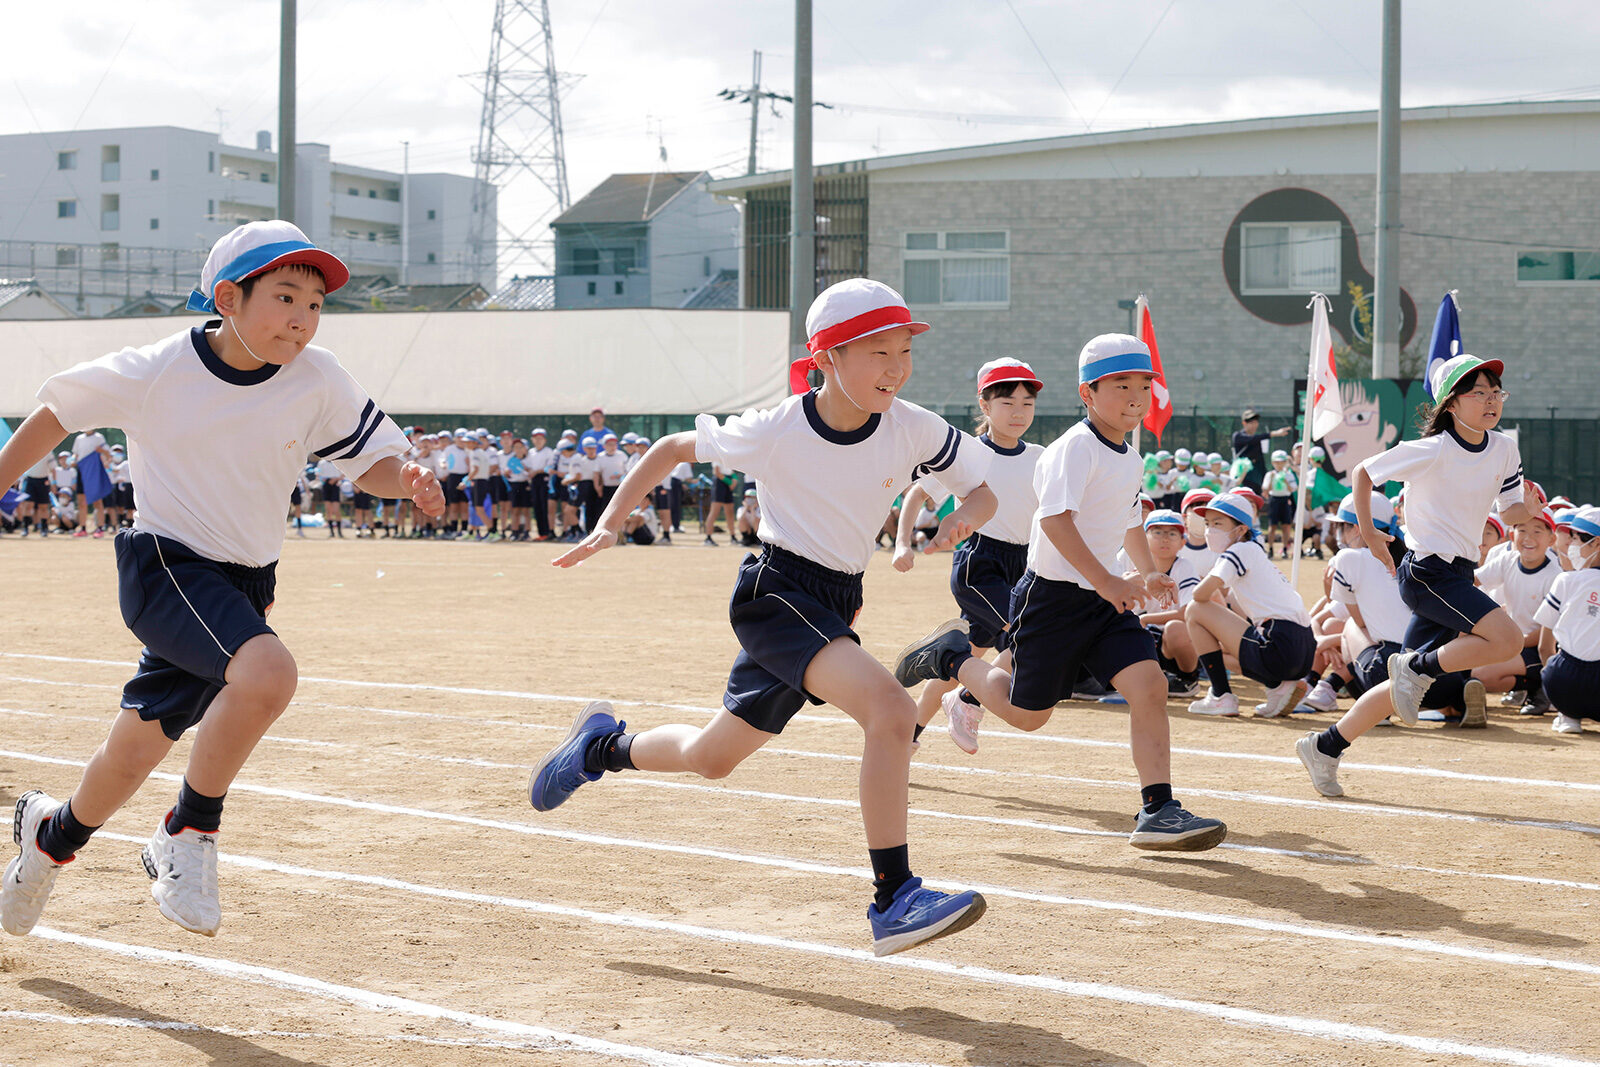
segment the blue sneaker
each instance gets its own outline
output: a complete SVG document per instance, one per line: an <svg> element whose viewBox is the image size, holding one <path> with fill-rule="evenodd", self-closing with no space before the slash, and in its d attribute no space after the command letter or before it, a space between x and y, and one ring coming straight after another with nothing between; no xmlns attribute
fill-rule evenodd
<svg viewBox="0 0 1600 1067"><path fill-rule="evenodd" d="M1146 850L1191 852L1208 850L1222 843L1227 833L1226 825L1219 820L1197 817L1183 809L1177 800L1169 800L1156 813L1139 812L1130 842L1133 847Z"/></svg>
<svg viewBox="0 0 1600 1067"><path fill-rule="evenodd" d="M906 688L911 688L923 681L950 680L943 672L942 663L947 655L971 651L966 620L957 618L943 623L931 633L906 647L897 657L892 671L897 681Z"/></svg>
<svg viewBox="0 0 1600 1067"><path fill-rule="evenodd" d="M869 905L868 916L874 939L874 955L880 957L900 952L926 942L964 930L978 920L986 909L986 902L981 894L971 891L954 894L947 894L923 888L920 877L912 877L897 890L888 909L881 912L876 903Z"/></svg>
<svg viewBox="0 0 1600 1067"><path fill-rule="evenodd" d="M596 780L605 772L588 772L584 764L585 752L589 743L597 736L624 731L626 724L614 718L612 705L605 701L596 701L587 705L578 713L566 738L546 755L534 769L530 778L530 802L537 811L549 811L559 806L582 784Z"/></svg>

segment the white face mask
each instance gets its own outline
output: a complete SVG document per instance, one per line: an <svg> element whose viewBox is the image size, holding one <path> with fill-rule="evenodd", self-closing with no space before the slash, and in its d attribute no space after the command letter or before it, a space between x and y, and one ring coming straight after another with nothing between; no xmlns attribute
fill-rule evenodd
<svg viewBox="0 0 1600 1067"><path fill-rule="evenodd" d="M1197 540L1205 541L1206 527L1203 517L1197 512L1191 511L1185 518L1186 539L1189 543L1193 543Z"/></svg>
<svg viewBox="0 0 1600 1067"><path fill-rule="evenodd" d="M1583 544L1574 539L1568 546L1567 553L1570 561L1575 569L1582 569L1588 566L1588 562L1585 558L1583 550Z"/></svg>
<svg viewBox="0 0 1600 1067"><path fill-rule="evenodd" d="M1208 527L1205 536L1207 547L1213 552L1220 555L1233 545L1233 539L1229 531L1215 527Z"/></svg>

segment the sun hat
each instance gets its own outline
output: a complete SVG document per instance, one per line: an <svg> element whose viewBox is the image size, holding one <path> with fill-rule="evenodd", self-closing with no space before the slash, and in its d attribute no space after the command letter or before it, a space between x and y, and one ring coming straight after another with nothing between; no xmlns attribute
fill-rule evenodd
<svg viewBox="0 0 1600 1067"><path fill-rule="evenodd" d="M1309 459L1316 461L1320 461L1326 457L1326 452L1321 446L1313 446L1309 451Z"/></svg>
<svg viewBox="0 0 1600 1067"><path fill-rule="evenodd" d="M530 436L548 436L545 429L541 427L536 427L532 429Z"/></svg>
<svg viewBox="0 0 1600 1067"><path fill-rule="evenodd" d="M1539 511L1531 515L1532 519L1540 521L1547 525L1552 532L1555 532L1557 527L1557 521L1553 512L1548 508L1544 508Z"/></svg>
<svg viewBox="0 0 1600 1067"><path fill-rule="evenodd" d="M1379 492L1373 491L1371 495L1370 516L1375 527L1388 530L1394 519L1395 513L1392 503ZM1355 509L1355 495L1352 493L1345 496L1339 503L1335 521L1353 525L1359 522Z"/></svg>
<svg viewBox="0 0 1600 1067"><path fill-rule="evenodd" d="M1487 524L1494 527L1501 539L1504 540L1507 536L1507 531L1504 522L1497 516L1491 513L1487 517Z"/></svg>
<svg viewBox="0 0 1600 1067"><path fill-rule="evenodd" d="M980 392L994 385L1011 382L1022 382L1031 384L1037 389L1044 385L1027 363L1010 357L1006 357L985 363L978 371L977 385Z"/></svg>
<svg viewBox="0 0 1600 1067"><path fill-rule="evenodd" d="M806 318L807 348L811 355L791 362L790 379L792 393L809 392L808 373L817 368L816 355L867 336L902 327L909 328L914 336L931 328L928 323L913 320L908 307L899 293L883 283L864 278L854 278L836 283L823 290L812 302Z"/></svg>
<svg viewBox="0 0 1600 1067"><path fill-rule="evenodd" d="M279 220L262 220L235 227L215 242L202 268L199 287L189 295L186 305L188 311L215 312L215 284L222 280L238 282L272 269L298 263L312 266L324 275L326 293L333 293L349 280L349 270L336 256L313 245L302 231L290 222Z"/></svg>
<svg viewBox="0 0 1600 1067"><path fill-rule="evenodd" d="M1231 492L1218 495L1196 508L1203 515L1213 512L1224 516L1245 526L1253 532L1256 527L1257 508L1243 494Z"/></svg>
<svg viewBox="0 0 1600 1067"><path fill-rule="evenodd" d="M615 433L608 432L601 437L601 442L603 443L607 441L618 441L619 439Z"/></svg>
<svg viewBox="0 0 1600 1067"><path fill-rule="evenodd" d="M1504 363L1499 359L1484 360L1472 355L1463 353L1437 364L1429 375L1428 382L1431 395L1437 403L1450 395L1452 389L1467 375L1479 369L1486 369L1498 376L1503 375Z"/></svg>
<svg viewBox="0 0 1600 1067"><path fill-rule="evenodd" d="M1193 507L1211 500L1216 495L1212 490L1204 488L1190 489L1183 497L1180 506L1180 512L1187 512Z"/></svg>
<svg viewBox="0 0 1600 1067"><path fill-rule="evenodd" d="M1241 421L1245 422L1259 419L1259 412L1252 407L1246 407L1241 414Z"/></svg>
<svg viewBox="0 0 1600 1067"><path fill-rule="evenodd" d="M1265 498L1253 489L1247 486L1239 486L1229 491L1234 495L1240 496L1249 501L1259 514L1266 504Z"/></svg>
<svg viewBox="0 0 1600 1067"><path fill-rule="evenodd" d="M558 451L576 451L576 446L574 442L569 440L562 440L558 446Z"/></svg>
<svg viewBox="0 0 1600 1067"><path fill-rule="evenodd" d="M1281 449L1273 451L1270 458L1272 462L1287 462L1289 458L1288 453Z"/></svg>
<svg viewBox="0 0 1600 1067"><path fill-rule="evenodd" d="M1600 508L1587 506L1577 510L1570 521L1570 527L1573 532L1590 537L1600 536Z"/></svg>
<svg viewBox="0 0 1600 1067"><path fill-rule="evenodd" d="M1107 376L1126 373L1139 373L1156 376L1148 346L1137 338L1127 334L1112 333L1095 336L1083 346L1079 356L1079 371L1080 385L1087 385Z"/></svg>
<svg viewBox="0 0 1600 1067"><path fill-rule="evenodd" d="M1155 505L1154 499L1147 494L1140 492L1138 499L1141 508L1148 507L1153 509Z"/></svg>
<svg viewBox="0 0 1600 1067"><path fill-rule="evenodd" d="M1181 529L1185 528L1185 522L1181 515L1169 509L1156 509L1144 518L1144 526L1147 530L1153 526L1173 526Z"/></svg>
<svg viewBox="0 0 1600 1067"><path fill-rule="evenodd" d="M1180 448L1174 454L1175 462L1180 465L1184 465L1189 464L1192 460L1192 453L1187 448Z"/></svg>

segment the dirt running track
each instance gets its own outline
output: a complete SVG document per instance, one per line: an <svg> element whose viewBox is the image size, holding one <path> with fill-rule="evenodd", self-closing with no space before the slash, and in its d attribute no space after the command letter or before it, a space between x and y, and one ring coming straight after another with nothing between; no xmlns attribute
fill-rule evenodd
<svg viewBox="0 0 1600 1067"><path fill-rule="evenodd" d="M815 708L727 779L610 777L543 817L526 803L526 772L589 697L612 697L632 726L706 720L736 648L724 612L739 552L694 547L617 549L568 574L548 568L553 546L324 541L287 544L273 622L300 662L299 695L235 783L221 836L224 927L214 940L188 934L159 917L137 858L138 844L173 800L186 742L65 873L35 936L0 939L0 1065L106 1064L397 1065L766 1063L856 1065L1580 1063L1600 1060L1600 735L1564 736L1493 707L1489 731L1377 730L1353 750L1340 802L1316 797L1290 748L1308 721L1201 720L1172 705L1176 789L1191 809L1228 821L1229 846L1201 856L1152 857L1126 846L1137 798L1120 707L1064 706L1037 736L986 723L980 755L968 758L931 729L912 769L913 865L932 883L982 886L991 910L971 931L883 962L870 957L864 844L854 798L859 730L833 708ZM0 542L0 805L35 786L64 798L103 735L138 647L120 624L108 541ZM881 553L870 568L860 632L882 660L950 609L945 556L898 576Z"/></svg>

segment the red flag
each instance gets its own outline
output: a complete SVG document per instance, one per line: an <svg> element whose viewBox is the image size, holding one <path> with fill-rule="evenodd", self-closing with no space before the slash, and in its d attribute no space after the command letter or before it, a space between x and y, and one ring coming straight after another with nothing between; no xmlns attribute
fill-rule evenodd
<svg viewBox="0 0 1600 1067"><path fill-rule="evenodd" d="M1152 384L1152 404L1143 421L1143 426L1151 431L1157 438L1159 444L1162 432L1174 413L1154 330L1147 299L1141 294L1135 301L1135 314L1137 325L1137 336L1149 349L1155 374Z"/></svg>

